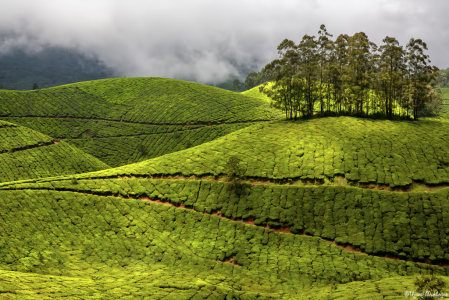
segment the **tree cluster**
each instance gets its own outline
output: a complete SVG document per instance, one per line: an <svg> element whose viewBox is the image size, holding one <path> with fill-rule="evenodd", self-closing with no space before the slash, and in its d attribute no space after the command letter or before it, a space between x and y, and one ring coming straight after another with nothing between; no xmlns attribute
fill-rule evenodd
<svg viewBox="0 0 449 300"><path fill-rule="evenodd" d="M404 48L394 37L386 37L380 47L370 41L364 32L355 33L352 37L342 33L335 40L331 40L332 35L328 33L324 25L321 25L318 37L305 35L298 45L286 38L277 48L280 57L265 66L260 73L251 72L244 83L247 88L263 83L259 89L272 99L274 107L284 110L287 119L313 115L316 111L323 115L340 114L360 116L381 116L391 118L395 116L408 117L411 113L416 120L421 110L429 103L441 96L434 88L439 69L430 65L429 56L424 53L428 46L420 39L411 39Z"/></svg>
<svg viewBox="0 0 449 300"><path fill-rule="evenodd" d="M265 73L263 69L261 72L257 72L251 71L248 75L245 81L245 87L246 89L250 89L257 86L268 82L268 77L266 73Z"/></svg>

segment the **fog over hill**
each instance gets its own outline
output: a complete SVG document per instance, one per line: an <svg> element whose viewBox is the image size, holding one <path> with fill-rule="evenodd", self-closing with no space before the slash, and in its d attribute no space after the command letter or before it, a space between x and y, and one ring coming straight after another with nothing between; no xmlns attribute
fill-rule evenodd
<svg viewBox="0 0 449 300"><path fill-rule="evenodd" d="M343 33L351 35L362 30L371 40L380 45L384 36L394 36L404 45L412 38L422 38L428 45L432 63L441 68L447 68L449 64L446 51L449 45L448 32L441 29L448 28L449 22L445 12L449 10L449 1L371 1L367 2L353 1L282 1L282 3L270 1L231 1L221 2L199 1L169 1L156 3L144 1L123 2L119 1L66 1L58 2L46 0L28 1L19 0L3 2L0 14L0 53L8 53L13 49L18 48L34 53L50 47L60 47L69 49L98 60L118 76L152 76L191 80L201 83L217 84L233 77L240 78L245 77L250 69L257 70L277 56L276 47L285 37L298 42L304 34L316 35L320 25L324 24L335 37Z"/></svg>

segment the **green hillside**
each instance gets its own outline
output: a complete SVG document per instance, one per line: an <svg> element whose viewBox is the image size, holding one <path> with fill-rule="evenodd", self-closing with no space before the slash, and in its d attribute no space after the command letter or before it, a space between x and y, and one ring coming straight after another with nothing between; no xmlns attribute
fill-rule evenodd
<svg viewBox="0 0 449 300"><path fill-rule="evenodd" d="M232 296L236 299L306 299L311 291L319 289L318 295L327 295L330 291L329 284L343 284L355 281L367 281L367 286L382 288L368 292L374 294L402 295L404 287L409 286L413 275L432 272L446 276L449 269L423 264L387 259L351 252L318 238L284 233L277 233L272 230L224 219L214 215L203 214L187 209L173 207L168 205L75 192L26 189L0 192L3 229L0 233L0 266L3 279L0 286L2 296L21 297L25 299L45 299L49 297L73 297L77 299L162 299L193 299L227 299ZM359 290L360 284L337 288L336 295L352 289ZM388 284L381 279L409 275L394 284Z"/></svg>
<svg viewBox="0 0 449 300"><path fill-rule="evenodd" d="M241 165L245 170L243 175L249 179L280 181L294 180L303 183L311 182L339 184L341 178L354 184L384 186L393 188L402 187L410 187L415 183L423 183L432 185L449 183L449 147L448 143L449 123L431 120L411 121L387 121L347 117L329 118L294 121L280 121L255 125L234 132L211 142L193 148L117 169L107 170L98 173L105 176L130 174L141 175L163 175L204 176L208 175L221 176L225 174L225 165L231 155L242 159Z"/></svg>
<svg viewBox="0 0 449 300"><path fill-rule="evenodd" d="M60 142L48 136L25 127L19 126L8 122L0 121L0 182L4 182L47 177L82 173L100 170L110 168L108 165L95 158L64 142Z"/></svg>
<svg viewBox="0 0 449 300"><path fill-rule="evenodd" d="M280 114L271 109L264 103L237 93L205 85L185 81L160 78L114 78L83 82L39 90L27 91L14 91L0 90L1 103L0 110L0 116L19 117L27 117L32 116L39 117L62 117L93 118L141 123L156 124L219 123L230 123L254 121L272 119Z"/></svg>
<svg viewBox="0 0 449 300"><path fill-rule="evenodd" d="M41 133L22 126L18 126L14 124L0 120L0 153L11 152L15 149L24 148L35 147L44 144L49 144L53 143L52 138Z"/></svg>
<svg viewBox="0 0 449 300"><path fill-rule="evenodd" d="M443 120L391 121L349 117L310 118L293 121L278 120L284 113L271 109L268 101L257 97L253 89L240 94L187 82L157 78L125 78L85 82L37 91L18 92L0 91L2 110L0 124L0 224L0 299L208 299L264 300L269 299L403 299L405 291L416 291L415 277L427 274L438 275L449 288L449 123ZM237 160L242 175L232 181L228 176L231 159Z"/></svg>
<svg viewBox="0 0 449 300"><path fill-rule="evenodd" d="M240 192L233 189L230 183L208 179L202 180L133 178L132 173L130 178L100 179L79 180L75 185L69 180L55 180L49 179L39 183L6 184L0 189L15 190L30 190L39 189L85 193L91 193L101 196L118 196L136 199L148 198L190 208L201 213L216 214L231 220L251 220L253 225L272 228L287 228L290 233L312 235L344 245L348 245L372 255L382 255L386 254L403 259L418 261L428 261L436 264L449 262L449 254L446 225L449 221L446 214L449 210L449 204L444 200L448 198L449 189L445 188L432 192L392 192L341 186L307 186L256 184L245 183ZM422 231L424 225L430 232ZM382 223L382 227L374 226ZM92 178L98 177L92 173Z"/></svg>
<svg viewBox="0 0 449 300"><path fill-rule="evenodd" d="M10 91L0 90L0 119L25 126L69 143L96 157L114 167L144 160L207 142L249 125L253 122L270 120L280 118L282 114L263 101L232 92L213 87L184 81L160 78L116 78L84 82L34 91Z"/></svg>

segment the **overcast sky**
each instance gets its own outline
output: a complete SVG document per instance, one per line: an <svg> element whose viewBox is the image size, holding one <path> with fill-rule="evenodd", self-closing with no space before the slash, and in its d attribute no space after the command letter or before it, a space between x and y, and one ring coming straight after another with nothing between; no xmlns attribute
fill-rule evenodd
<svg viewBox="0 0 449 300"><path fill-rule="evenodd" d="M293 1L281 0L222 1L206 0L155 1L91 0L0 0L0 52L5 52L14 47L26 48L30 51L38 51L47 45L74 48L87 55L94 55L122 76L152 76L174 78L187 78L203 83L217 83L237 74L237 66L254 67L257 71L277 56L276 46L284 39L288 38L298 43L304 34L317 35L320 24L324 24L335 39L341 33L352 34L362 31L379 46L386 35L396 37L403 46L412 38L421 38L428 44L429 54L433 64L440 68L449 68L449 1L395 0L320 1L316 0Z"/></svg>

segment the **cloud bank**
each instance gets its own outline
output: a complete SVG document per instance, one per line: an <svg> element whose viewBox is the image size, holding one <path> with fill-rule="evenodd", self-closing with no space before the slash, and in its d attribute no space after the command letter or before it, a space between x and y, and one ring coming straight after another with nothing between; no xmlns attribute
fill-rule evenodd
<svg viewBox="0 0 449 300"><path fill-rule="evenodd" d="M353 34L363 30L373 42L381 46L384 36L395 36L404 46L411 37L423 39L428 45L431 62L440 68L449 68L449 59L446 53L449 46L449 18L445 15L449 8L449 1L386 0L372 1L321 1L317 0L291 1L286 0L272 1L259 0L237 1L233 0L223 1L191 1L171 0L164 1L66 0L62 1L48 0L10 0L2 2L0 13L0 53L5 53L16 47L32 52L39 51L48 46L64 47L76 50L88 56L97 57L107 66L115 70L119 76L153 76L193 80L202 83L215 83L227 80L230 76L243 77L242 70L258 70L277 56L276 47L285 37L299 43L304 34L317 35L320 24L325 24L328 30L335 37L342 33Z"/></svg>

